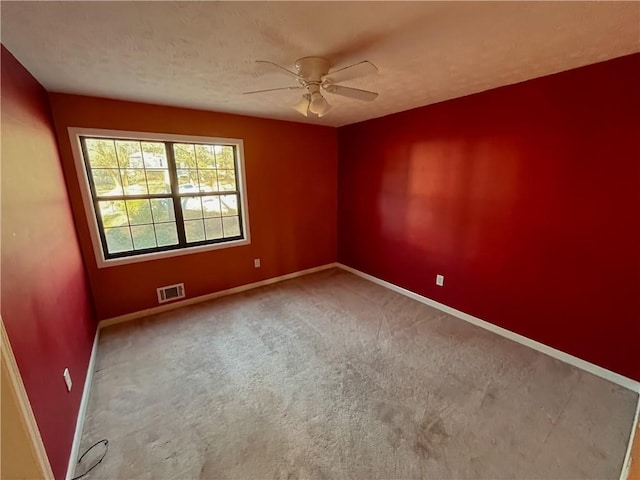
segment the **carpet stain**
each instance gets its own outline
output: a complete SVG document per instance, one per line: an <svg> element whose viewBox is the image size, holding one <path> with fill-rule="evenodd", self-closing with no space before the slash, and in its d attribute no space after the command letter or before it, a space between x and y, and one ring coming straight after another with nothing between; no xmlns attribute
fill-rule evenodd
<svg viewBox="0 0 640 480"><path fill-rule="evenodd" d="M415 441L413 445L413 450L422 457L427 459L432 458L436 459L440 458L443 448L449 437L444 426L442 418L438 417L426 419L418 425L415 434Z"/></svg>
<svg viewBox="0 0 640 480"><path fill-rule="evenodd" d="M409 422L410 415L406 410L399 406L388 404L380 404L377 409L380 420L387 426L388 430L387 441L393 449L398 449L407 438L405 433L406 427Z"/></svg>

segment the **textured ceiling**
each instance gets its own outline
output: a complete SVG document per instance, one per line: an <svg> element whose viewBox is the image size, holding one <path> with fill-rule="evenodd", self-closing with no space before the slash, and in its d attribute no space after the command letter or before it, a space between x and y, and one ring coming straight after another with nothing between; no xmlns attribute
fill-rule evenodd
<svg viewBox="0 0 640 480"><path fill-rule="evenodd" d="M640 51L640 2L144 2L1 2L1 41L49 91L75 93L339 126L482 91ZM306 119L292 109L301 93L286 91L242 96L243 91L291 85L291 79L255 65L254 59L271 60L292 69L296 58L310 55L326 56L336 68L367 59L380 68L377 75L349 81L345 85L377 91L380 95L374 102L366 103L326 94L334 109L324 118Z"/></svg>

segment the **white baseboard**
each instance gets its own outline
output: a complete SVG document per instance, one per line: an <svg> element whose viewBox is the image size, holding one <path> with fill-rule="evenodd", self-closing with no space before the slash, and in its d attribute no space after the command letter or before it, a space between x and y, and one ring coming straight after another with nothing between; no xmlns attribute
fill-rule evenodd
<svg viewBox="0 0 640 480"><path fill-rule="evenodd" d="M204 295L170 303L103 320L99 322L99 329L107 327L116 324L129 321L199 303L211 300L217 298L234 294L291 279L332 268L337 267L338 263L327 264L260 281Z"/></svg>
<svg viewBox="0 0 640 480"><path fill-rule="evenodd" d="M422 303L432 307L521 344L600 377L631 390L640 393L640 382L634 380L544 344L488 322L426 297L345 265L338 262L337 266L342 269Z"/></svg>
<svg viewBox="0 0 640 480"><path fill-rule="evenodd" d="M99 329L97 329L95 335L90 358L87 370L80 404L76 422L76 426L71 450L66 475L66 480L69 480L74 477L75 469L78 460L80 444L90 393L95 366L99 336Z"/></svg>

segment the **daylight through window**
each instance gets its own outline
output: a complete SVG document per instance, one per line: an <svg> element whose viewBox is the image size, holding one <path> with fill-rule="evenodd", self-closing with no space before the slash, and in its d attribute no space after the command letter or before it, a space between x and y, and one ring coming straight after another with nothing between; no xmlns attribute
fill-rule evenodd
<svg viewBox="0 0 640 480"><path fill-rule="evenodd" d="M96 136L79 136L80 143L103 253L105 260L149 253L241 240L245 238L241 195L243 195L240 178L238 145L233 143L204 143L108 138Z"/></svg>

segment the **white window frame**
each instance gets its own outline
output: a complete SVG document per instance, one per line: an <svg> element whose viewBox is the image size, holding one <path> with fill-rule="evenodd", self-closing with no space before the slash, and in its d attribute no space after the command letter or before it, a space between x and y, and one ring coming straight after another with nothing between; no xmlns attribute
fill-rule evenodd
<svg viewBox="0 0 640 480"><path fill-rule="evenodd" d="M245 171L243 139L183 135L166 133L156 133L76 127L69 127L68 131L77 175L97 266L101 268L142 262L240 246L251 244L250 236L247 193ZM90 136L147 141L160 141L182 143L222 144L235 146L237 154L237 178L240 197L242 230L244 234L243 239L224 242L135 255L117 258L107 259L101 242L98 223L90 188L87 170L83 156L80 137L92 137Z"/></svg>

